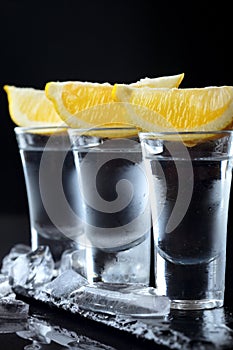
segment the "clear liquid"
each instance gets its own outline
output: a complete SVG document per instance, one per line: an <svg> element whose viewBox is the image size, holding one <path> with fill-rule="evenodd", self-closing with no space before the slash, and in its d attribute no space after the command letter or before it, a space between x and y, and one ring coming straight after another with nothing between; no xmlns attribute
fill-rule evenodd
<svg viewBox="0 0 233 350"><path fill-rule="evenodd" d="M74 239L78 235L80 228L70 211L67 210L66 203L60 199L59 175L62 171L62 187L64 191L64 195L70 208L78 215L79 209L79 202L76 170L74 164L72 151L62 150L45 150L41 149L35 150L21 149L20 152L22 161L26 184L29 207L32 236L32 249L36 249L40 245L49 245L55 261L59 261L64 250L77 246ZM43 152L45 152L44 175L44 180L40 183L39 174ZM46 208L42 196L42 192L46 198ZM59 222L54 219L55 215L59 218ZM66 235L70 232L70 238Z"/></svg>
<svg viewBox="0 0 233 350"><path fill-rule="evenodd" d="M146 160L152 171L153 177L154 199L152 203L152 211L155 239L155 243L157 247L157 276L156 283L159 293L166 294L172 300L211 300L219 306L223 304L224 293L226 242L229 196L231 183L231 167L228 159L205 159L192 161L193 173L193 188L191 200L182 219L171 232L167 232L167 225L176 202L179 186L177 171L177 166L185 175L188 164L186 160L180 160L162 159L150 159ZM183 178L183 189L192 186L191 178ZM180 188L180 200L186 202L186 191ZM166 192L164 189L166 182Z"/></svg>
<svg viewBox="0 0 233 350"><path fill-rule="evenodd" d="M129 152L121 148L117 151L107 149L89 150L80 149L74 151L76 166L78 170L78 177L82 203L83 213L83 218L85 222L85 237L87 244L87 253L89 257L87 260L87 274L90 281L99 281L111 283L140 283L149 284L150 272L151 219L151 216L148 197L148 186L146 177L142 162L140 144L136 151Z"/></svg>

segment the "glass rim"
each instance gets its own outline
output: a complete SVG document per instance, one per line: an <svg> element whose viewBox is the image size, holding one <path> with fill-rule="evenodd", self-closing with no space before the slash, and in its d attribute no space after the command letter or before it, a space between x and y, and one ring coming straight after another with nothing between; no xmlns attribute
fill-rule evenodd
<svg viewBox="0 0 233 350"><path fill-rule="evenodd" d="M38 126L18 126L14 127L14 131L17 133L21 133L25 132L29 131L28 132L36 130L52 130L52 129L56 130L56 129L60 130L64 129L68 129L71 128L67 125L63 125L57 126L49 124L50 125L44 126L46 125Z"/></svg>
<svg viewBox="0 0 233 350"><path fill-rule="evenodd" d="M225 129L227 130L220 130L196 131L159 131L150 132L152 131L139 131L139 136L142 137L148 137L153 136L151 137L158 136L167 136L172 135L170 136L177 135L214 135L229 134L229 135L233 134L233 130L229 130Z"/></svg>
<svg viewBox="0 0 233 350"><path fill-rule="evenodd" d="M72 132L77 132L81 133L86 132L95 131L122 130L134 130L138 132L139 132L138 128L133 126L114 126L100 127L80 128L75 128L68 125L61 125L57 126L49 124L49 125L45 126L47 125L38 126L40 125L34 126L15 126L13 130L17 133L21 133L29 131L40 130L52 130L52 129L56 130L56 129L60 130L64 129L68 130L68 129Z"/></svg>

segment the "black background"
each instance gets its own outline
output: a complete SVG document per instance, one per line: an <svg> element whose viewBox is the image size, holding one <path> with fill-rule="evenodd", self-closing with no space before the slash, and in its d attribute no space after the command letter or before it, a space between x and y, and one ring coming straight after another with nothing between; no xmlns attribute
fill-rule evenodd
<svg viewBox="0 0 233 350"><path fill-rule="evenodd" d="M47 81L56 80L83 80L98 82L132 82L146 76L151 77L176 74L184 72L185 77L180 87L200 87L210 85L233 85L232 43L233 33L230 9L223 2L215 4L209 1L195 2L190 1L182 5L177 2L159 1L103 1L77 1L73 0L41 1L8 0L0 2L0 148L1 152L0 213L27 213L27 207L23 176L13 130L15 126L9 116L6 95L2 88L4 84L33 87L43 89Z"/></svg>
<svg viewBox="0 0 233 350"><path fill-rule="evenodd" d="M135 0L115 1L84 1L66 0L48 1L1 0L0 5L0 146L1 157L0 180L0 217L7 218L16 215L27 217L28 210L23 173L14 134L14 123L10 120L6 95L3 89L4 84L31 87L43 89L47 81L80 80L98 82L132 82L144 77L152 77L185 73L185 78L180 87L201 87L211 85L233 85L232 39L233 35L231 12L228 2L196 1L181 2L171 1L139 1ZM9 237L6 228L11 222L5 218L1 241L6 242Z"/></svg>

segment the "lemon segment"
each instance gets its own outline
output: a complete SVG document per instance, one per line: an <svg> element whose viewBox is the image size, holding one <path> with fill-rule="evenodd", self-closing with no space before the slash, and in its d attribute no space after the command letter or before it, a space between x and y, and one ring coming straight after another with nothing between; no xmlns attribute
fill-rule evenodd
<svg viewBox="0 0 233 350"><path fill-rule="evenodd" d="M165 76L154 78L144 78L135 83L129 84L130 87L138 87L138 88L142 87L161 88L168 88L179 87L184 77L184 73L181 73L181 74L170 76Z"/></svg>
<svg viewBox="0 0 233 350"><path fill-rule="evenodd" d="M146 87L139 89L116 83L112 91L112 96L115 101L126 104L125 109L128 114L128 121L137 127L144 131L204 131L221 130L231 127L233 120L233 87L229 86L182 89L173 88L171 89L164 88L160 89Z"/></svg>
<svg viewBox="0 0 233 350"><path fill-rule="evenodd" d="M32 88L24 88L6 85L3 87L7 94L9 109L10 116L12 120L16 125L21 126L27 127L36 126L59 126L65 125L63 121L59 116L50 100L48 100L45 94L44 90L39 90Z"/></svg>
<svg viewBox="0 0 233 350"><path fill-rule="evenodd" d="M47 98L50 99L59 115L70 127L79 128L88 128L95 124L96 114L100 112L94 108L97 106L104 105L105 109L103 113L102 121L96 125L105 124L109 122L109 112L112 112L112 104L113 102L111 94L112 90L112 86L107 83L101 84L97 83L79 82L50 82L46 84L45 90Z"/></svg>
<svg viewBox="0 0 233 350"><path fill-rule="evenodd" d="M116 103L112 96L113 85L106 83L102 84L98 83L82 82L76 81L68 81L64 82L48 82L45 87L46 96L54 105L54 107L61 119L68 125L73 128L84 128L97 127L107 125L115 125L116 123L123 126L128 125L133 125L132 120L129 116L122 103ZM154 87L165 86L169 88L174 87L179 85L183 79L184 75L183 73L178 75L154 78L146 78L134 83L125 86L131 86L135 88L142 88L146 86Z"/></svg>

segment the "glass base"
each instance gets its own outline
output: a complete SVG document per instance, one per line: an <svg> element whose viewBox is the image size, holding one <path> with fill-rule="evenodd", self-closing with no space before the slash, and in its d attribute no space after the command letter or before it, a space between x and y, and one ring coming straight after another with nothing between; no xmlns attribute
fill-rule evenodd
<svg viewBox="0 0 233 350"><path fill-rule="evenodd" d="M215 299L204 299L200 300L172 300L171 303L171 309L186 310L197 310L210 309L222 307L224 305L224 301L223 300Z"/></svg>
<svg viewBox="0 0 233 350"><path fill-rule="evenodd" d="M87 279L90 284L100 282L112 285L120 285L118 284L127 285L136 284L149 285L150 279L150 234L148 234L144 240L139 242L137 245L132 244L128 246L123 250L115 250L108 251L92 247L91 246L86 248L86 259Z"/></svg>

